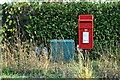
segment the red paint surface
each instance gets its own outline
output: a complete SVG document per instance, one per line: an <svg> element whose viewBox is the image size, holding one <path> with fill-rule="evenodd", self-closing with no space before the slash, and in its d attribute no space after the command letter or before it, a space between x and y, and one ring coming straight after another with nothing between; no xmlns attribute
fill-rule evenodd
<svg viewBox="0 0 120 80"><path fill-rule="evenodd" d="M93 49L93 15L79 15L78 24L78 39L79 49ZM83 43L83 32L89 32L89 43ZM88 31L85 30L86 28L87 30Z"/></svg>

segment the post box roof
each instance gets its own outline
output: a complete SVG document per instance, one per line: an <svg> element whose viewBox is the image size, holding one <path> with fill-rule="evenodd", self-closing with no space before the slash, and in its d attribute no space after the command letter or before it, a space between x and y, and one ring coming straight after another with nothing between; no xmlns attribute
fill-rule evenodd
<svg viewBox="0 0 120 80"><path fill-rule="evenodd" d="M93 21L93 15L79 15L79 21Z"/></svg>

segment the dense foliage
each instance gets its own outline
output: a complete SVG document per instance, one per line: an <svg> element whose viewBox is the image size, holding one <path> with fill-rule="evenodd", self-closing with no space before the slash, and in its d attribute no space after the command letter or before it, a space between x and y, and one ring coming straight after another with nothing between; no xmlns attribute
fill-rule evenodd
<svg viewBox="0 0 120 80"><path fill-rule="evenodd" d="M78 15L88 15L86 14L93 15L94 17L94 36L95 50L99 45L99 44L103 45L107 44L114 47L116 44L120 39L119 34L120 36L119 26L120 28L120 2L102 3L93 3L83 2L73 3L75 2L69 3L45 3L39 4L41 3L35 3L32 2L28 3L19 3L3 4L3 42L5 42L7 40L12 43L16 41L15 40L16 36L20 38L23 42L27 40L31 41L29 42L33 42L33 41L39 45L39 44L44 43L44 45L49 43L51 39L74 39L77 45L78 39ZM111 42L112 44L112 45L110 44Z"/></svg>

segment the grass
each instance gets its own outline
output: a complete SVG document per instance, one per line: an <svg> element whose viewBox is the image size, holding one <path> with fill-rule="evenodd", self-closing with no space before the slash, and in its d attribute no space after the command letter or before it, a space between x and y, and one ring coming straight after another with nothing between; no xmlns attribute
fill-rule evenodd
<svg viewBox="0 0 120 80"><path fill-rule="evenodd" d="M85 59L84 61L82 57L79 53L79 61L77 62L74 60L69 63L65 63L61 62L57 63L49 61L51 60L46 59L42 59L43 57L40 58L43 60L40 61L37 59L32 55L34 57L30 58L32 57L28 58L31 60L28 60L25 62L25 58L21 64L21 66L17 67L16 64L12 64L8 63L8 66L7 64L5 68L5 64L4 67L3 65L4 69L2 78L13 77L13 78L15 77L19 77L19 78L23 77L27 77L34 78L32 77L39 78L98 78L107 77L105 78L110 77L115 78L119 76L120 74L119 65L118 67L117 62L109 61L105 60L107 61L103 61L101 62L100 60L96 61L92 60L92 61L88 59L87 62ZM21 76L20 75L21 73L25 75ZM7 71L8 71L8 74L6 75L7 72L4 72ZM12 73L11 75L11 72L14 72L14 74ZM7 70L6 70L7 66L8 68ZM26 63L27 64L22 64L25 63ZM10 62L10 60L8 61ZM5 63L4 61L3 63ZM13 63L13 60L12 61Z"/></svg>
<svg viewBox="0 0 120 80"><path fill-rule="evenodd" d="M4 44L2 47L4 50L2 56L2 74L0 77L1 78L28 78L26 77L33 78L116 78L120 77L120 66L119 68L120 63L119 62L119 58L120 54L116 51L116 54L118 55L113 55L115 51L111 48L106 47L106 50L101 47L103 46L100 46L101 50L102 51L96 50L99 54L101 54L100 58L95 60L89 58L89 51L85 50L87 51L84 52L88 54L86 56L82 55L85 53L78 53L78 60L73 60L69 62L61 62L63 61L56 62L52 61L52 57L48 58L48 54L44 55L45 56L40 55L38 58L38 55L37 57L34 49L35 45L25 42L21 44L18 39L18 41L16 44L12 44L16 46L11 46L8 44ZM107 55L105 54L106 52L107 49ZM112 57L110 56L112 53ZM17 50L16 48L17 46ZM120 47L116 47L118 48ZM8 46L9 45L9 48ZM117 50L119 51L118 49Z"/></svg>
<svg viewBox="0 0 120 80"><path fill-rule="evenodd" d="M27 78L27 77L23 75L15 74L9 73L11 74L5 74L3 73L0 77L1 78Z"/></svg>

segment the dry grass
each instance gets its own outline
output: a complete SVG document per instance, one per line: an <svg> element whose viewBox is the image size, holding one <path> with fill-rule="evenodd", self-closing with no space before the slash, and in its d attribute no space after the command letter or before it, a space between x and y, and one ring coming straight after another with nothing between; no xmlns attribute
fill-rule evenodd
<svg viewBox="0 0 120 80"><path fill-rule="evenodd" d="M34 77L39 78L37 77L44 78L42 77L55 78L101 78L103 77L116 78L120 76L120 72L119 63L117 60L117 59L110 58L109 56L105 55L102 54L100 59L95 61L96 60L90 60L88 56L84 57L83 58L83 54L81 53L78 54L78 62L77 62L74 60L68 63L66 62L62 62L62 61L57 63L52 61L51 56L51 54L49 60L48 58L48 54L44 55L45 56L40 55L39 57L37 56L34 50L34 45L28 44L29 43L25 43L23 44L18 44L17 46L18 50L15 50L14 46L13 48L13 52L15 53L11 53L11 52L8 47L9 46L3 46L5 49L2 56L2 70L5 70L3 75L7 72L9 73L11 71L16 74L22 73L23 74L29 74L29 77ZM113 54L112 51L109 50L109 54ZM29 46L29 49L25 47L28 46ZM87 54L90 54L88 51ZM2 77L6 77L8 76L4 76Z"/></svg>

